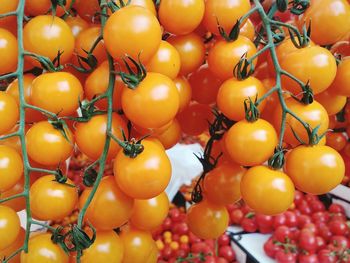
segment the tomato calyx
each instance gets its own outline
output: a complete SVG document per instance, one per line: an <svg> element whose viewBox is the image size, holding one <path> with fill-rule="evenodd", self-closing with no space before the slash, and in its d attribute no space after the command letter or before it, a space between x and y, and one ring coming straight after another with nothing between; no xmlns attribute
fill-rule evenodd
<svg viewBox="0 0 350 263"><path fill-rule="evenodd" d="M122 8L129 5L131 2L131 0L128 0L127 4L126 2L125 4L123 0L119 0L119 6L116 2L112 1L108 2L107 5L109 9L113 12L117 11Z"/></svg>
<svg viewBox="0 0 350 263"><path fill-rule="evenodd" d="M57 168L56 171L55 175L55 179L52 181L55 181L61 184L67 185L68 186L72 188L76 188L74 187L76 186L68 183L66 183L68 179L62 172L61 169Z"/></svg>
<svg viewBox="0 0 350 263"><path fill-rule="evenodd" d="M51 6L52 16L56 16L56 11L58 6L62 8L64 10L65 14L69 15L69 13L66 9L65 7L66 3L66 0L51 0Z"/></svg>
<svg viewBox="0 0 350 263"><path fill-rule="evenodd" d="M312 145L310 146L316 145L319 143L326 134L328 131L320 135L318 135L318 130L320 129L321 125L316 126L314 129L309 126L310 125L306 123L305 126L305 128L307 132L309 141L307 143L301 139L291 126L291 129L293 134L298 141L303 145Z"/></svg>
<svg viewBox="0 0 350 263"><path fill-rule="evenodd" d="M136 89L142 80L146 77L147 73L146 69L140 60L140 53L138 57L138 62L131 57L127 55L126 54L126 59L124 57L123 61L128 71L128 73L123 72L121 71L116 74L119 74L123 82L131 89ZM134 71L129 63L137 69ZM129 62L128 64L128 61L126 60L128 58Z"/></svg>
<svg viewBox="0 0 350 263"><path fill-rule="evenodd" d="M217 20L217 25L220 35L228 42L232 42L236 40L237 40L238 36L239 36L241 23L240 20L237 20L237 21L228 34L227 34L225 30L219 23L218 18Z"/></svg>
<svg viewBox="0 0 350 263"><path fill-rule="evenodd" d="M83 184L88 187L92 187L94 184L97 178L98 174L96 170L94 168L90 167L84 171L83 180Z"/></svg>
<svg viewBox="0 0 350 263"><path fill-rule="evenodd" d="M58 227L53 233L51 237L51 240L55 243L61 246L63 250L67 253L69 252L80 251L84 250L90 247L94 242L96 238L96 230L90 223L88 226L92 231L93 232L91 239L88 234L82 229L78 226L76 225L72 226L71 230L70 230L64 234L62 234L64 229L63 227Z"/></svg>
<svg viewBox="0 0 350 263"><path fill-rule="evenodd" d="M300 15L304 13L310 5L310 1L308 0L295 0L290 2L290 4L293 6L290 8L290 12L295 15Z"/></svg>
<svg viewBox="0 0 350 263"><path fill-rule="evenodd" d="M239 61L236 65L233 70L233 75L239 80L243 80L249 77L253 74L255 69L251 59L247 59L247 53L246 51L241 57Z"/></svg>
<svg viewBox="0 0 350 263"><path fill-rule="evenodd" d="M302 28L302 35L297 28L293 27L288 27L287 26L290 37L290 38L294 46L299 49L302 48L306 47L310 44L311 38L311 21L310 21L308 26L307 29L305 23Z"/></svg>
<svg viewBox="0 0 350 263"><path fill-rule="evenodd" d="M130 140L127 139L125 134L123 130L121 130L124 141L122 141L113 135L114 134L109 133L109 135L112 139L118 143L121 148L122 148L125 155L131 158L135 158L144 151L144 147L142 144L142 140L150 136L148 135L146 135L137 140L135 138L131 138Z"/></svg>
<svg viewBox="0 0 350 263"><path fill-rule="evenodd" d="M254 122L259 119L260 113L257 106L257 97L256 95L254 102L250 97L244 101L245 117L248 122Z"/></svg>
<svg viewBox="0 0 350 263"><path fill-rule="evenodd" d="M285 12L287 10L288 6L288 0L277 0L276 2L278 11L283 12Z"/></svg>
<svg viewBox="0 0 350 263"><path fill-rule="evenodd" d="M61 65L60 64L60 58L63 53L63 52L60 51L59 50L57 55L53 61L46 57L38 55L37 54L25 51L24 54L26 56L32 57L33 58L39 62L43 69L44 69L49 72L56 72L60 71L65 67Z"/></svg>
<svg viewBox="0 0 350 263"><path fill-rule="evenodd" d="M285 160L285 152L286 154L287 150L280 146L277 146L275 150L273 155L268 161L268 163L269 167L275 170L283 169L281 168L284 166Z"/></svg>
<svg viewBox="0 0 350 263"><path fill-rule="evenodd" d="M60 132L65 139L71 144L72 144L71 140L68 137L66 130L69 129L66 123L63 119L56 117L54 118L49 118L48 121L52 126Z"/></svg>

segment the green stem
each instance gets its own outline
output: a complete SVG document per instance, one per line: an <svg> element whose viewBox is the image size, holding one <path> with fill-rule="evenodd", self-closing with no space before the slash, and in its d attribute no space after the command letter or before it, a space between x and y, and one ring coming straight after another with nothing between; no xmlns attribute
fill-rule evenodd
<svg viewBox="0 0 350 263"><path fill-rule="evenodd" d="M50 226L50 225L37 221L36 221L32 219L31 222L33 225L38 225L43 227L53 232L57 229L55 228Z"/></svg>
<svg viewBox="0 0 350 263"><path fill-rule="evenodd" d="M19 133L17 132L13 132L15 133L11 133L6 135L0 136L0 141L3 140L7 139L12 137L19 136Z"/></svg>
<svg viewBox="0 0 350 263"><path fill-rule="evenodd" d="M113 98L114 86L115 82L114 65L114 61L112 57L108 53L109 70L109 81L108 88L106 94L107 100L108 102L107 117L106 140L102 154L99 160L99 169L98 174L96 180L88 197L78 216L78 227L81 228L83 224L83 220L87 210L94 196L101 181L102 177L104 173L107 156L111 140L110 136L107 135L111 133L112 128ZM107 19L107 0L102 0L100 5L102 9L101 22L101 28L102 32ZM83 252L80 249L77 254L77 263L80 263L80 259Z"/></svg>
<svg viewBox="0 0 350 263"><path fill-rule="evenodd" d="M16 16L17 15L17 11L11 11L13 12L3 13L5 14L0 14L0 18L3 18L11 16Z"/></svg>
<svg viewBox="0 0 350 263"><path fill-rule="evenodd" d="M6 74L0 76L0 80L4 80L5 79L18 77L19 74L21 74L17 71L14 72Z"/></svg>
<svg viewBox="0 0 350 263"><path fill-rule="evenodd" d="M13 195L12 196L2 199L0 199L0 204L11 200L25 196L25 193L23 192L15 195Z"/></svg>
<svg viewBox="0 0 350 263"><path fill-rule="evenodd" d="M24 107L27 108L29 108L40 112L43 113L43 114L49 116L47 117L56 118L57 116L57 114L51 112L35 106L30 104L24 103Z"/></svg>

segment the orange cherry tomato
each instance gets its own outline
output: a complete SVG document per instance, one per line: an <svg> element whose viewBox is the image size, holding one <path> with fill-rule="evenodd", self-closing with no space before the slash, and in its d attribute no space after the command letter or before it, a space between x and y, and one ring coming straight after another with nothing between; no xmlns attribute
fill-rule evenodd
<svg viewBox="0 0 350 263"><path fill-rule="evenodd" d="M146 67L147 71L160 73L167 76L172 79L176 78L177 77L180 70L181 62L179 53L174 46L173 46L168 42L162 40L158 49L154 56L150 59L146 65Z"/></svg>
<svg viewBox="0 0 350 263"><path fill-rule="evenodd" d="M262 119L259 119L253 122L250 122L246 120L242 120L234 124L229 130L225 138L225 146L230 157L233 160L239 164L245 166L250 166L262 164L270 158L273 154L278 142L277 134L273 126L268 122Z"/></svg>
<svg viewBox="0 0 350 263"><path fill-rule="evenodd" d="M171 36L166 40L175 47L179 53L181 62L180 74L185 76L199 68L203 64L205 57L205 47L202 41L201 37L194 33L190 33L190 34L178 36Z"/></svg>
<svg viewBox="0 0 350 263"><path fill-rule="evenodd" d="M329 87L335 78L337 69L334 56L325 48L318 46L309 46L304 48L298 49L294 52L290 53L280 60L281 68L295 77L304 83L309 82L314 94L320 93ZM301 87L293 80L286 75L282 75L282 87L287 90L295 94L298 94L302 92Z"/></svg>
<svg viewBox="0 0 350 263"><path fill-rule="evenodd" d="M205 0L162 0L160 4L158 13L160 21L165 30L173 34L178 35L182 35L190 33L194 31L198 26L201 22L204 14L205 8Z"/></svg>
<svg viewBox="0 0 350 263"><path fill-rule="evenodd" d="M155 133L153 136L154 137L159 140L164 147L166 149L170 149L180 141L182 133L181 128L179 121L175 118L171 123L169 127L164 131Z"/></svg>
<svg viewBox="0 0 350 263"><path fill-rule="evenodd" d="M246 171L247 170L232 162L231 163L227 162L219 165L207 174L204 180L204 194L208 201L221 205L226 205L235 203L241 199L240 186L241 178Z"/></svg>
<svg viewBox="0 0 350 263"><path fill-rule="evenodd" d="M287 174L293 181L296 187L300 190L307 193L318 195L327 193L339 184L341 183L345 173L345 167L344 162L340 154L332 148L328 146L322 146L318 145L314 146L308 146L302 145L295 148L287 154L285 169Z"/></svg>
<svg viewBox="0 0 350 263"><path fill-rule="evenodd" d="M130 220L133 226L137 227L138 229L147 230L153 230L161 225L168 214L169 208L169 200L167 194L164 192L159 195L155 197L150 199L142 200L136 199L134 205L132 214Z"/></svg>
<svg viewBox="0 0 350 263"><path fill-rule="evenodd" d="M20 231L17 238L14 243L13 243L8 247L2 250L0 250L0 258L7 258L17 251L17 250L23 246L25 239L25 230L22 228L20 228ZM11 258L10 262L13 263L20 263L20 253L17 254L17 255L12 258Z"/></svg>
<svg viewBox="0 0 350 263"><path fill-rule="evenodd" d="M337 151L339 152L342 150L343 150L347 143L347 139L344 134L340 133L333 132L329 132L326 136L326 145L331 147Z"/></svg>
<svg viewBox="0 0 350 263"><path fill-rule="evenodd" d="M152 235L148 231L133 229L127 229L122 231L120 237L123 242L124 248L124 254L123 263L157 263L157 257L158 251L155 242L152 238Z"/></svg>
<svg viewBox="0 0 350 263"><path fill-rule="evenodd" d="M130 196L137 199L147 199L155 197L164 191L168 185L171 175L171 164L169 159L165 152L164 148L155 142L147 139L144 139L142 143L144 150L134 158L128 156L122 151L119 152L114 163L113 169L116 182L122 190Z"/></svg>
<svg viewBox="0 0 350 263"><path fill-rule="evenodd" d="M123 192L121 190L116 183L112 176L107 176L102 178L102 179L96 193L93 198L87 210L86 214L86 218L93 226L99 230L112 230L121 226L127 222L131 215L134 203L134 200ZM79 208L81 209L84 205L87 199L91 192L91 188L86 188L82 194L79 201Z"/></svg>
<svg viewBox="0 0 350 263"><path fill-rule="evenodd" d="M336 94L346 96L350 96L350 89L348 84L350 80L350 72L349 74L350 68L350 57L345 57L338 66L336 76L332 84L329 89L332 92Z"/></svg>
<svg viewBox="0 0 350 263"><path fill-rule="evenodd" d="M221 86L218 93L217 98L217 103L218 107L222 112L226 116L231 119L237 121L244 119L245 115L244 102L250 98L253 102L257 98L262 97L266 91L261 81L253 77L250 77L244 80L240 81L233 78L226 80ZM265 106L265 101L261 101L263 102L257 108L262 112Z"/></svg>
<svg viewBox="0 0 350 263"><path fill-rule="evenodd" d="M98 13L101 12L101 9L99 5L99 2L94 0L76 0L74 3L74 7L80 17L89 23L93 22L97 22L94 20L98 17Z"/></svg>
<svg viewBox="0 0 350 263"><path fill-rule="evenodd" d="M74 142L74 138L72 132L67 128L64 129L67 139L60 130L56 129L47 121L42 121L37 123L36 123L27 131L26 136L26 145L28 156L36 162L43 165L50 165L55 166L63 162L68 159L71 155L73 151Z"/></svg>
<svg viewBox="0 0 350 263"><path fill-rule="evenodd" d="M21 178L23 174L23 164L21 156L16 150L8 146L2 145L0 145L0 191L3 191L11 189Z"/></svg>
<svg viewBox="0 0 350 263"><path fill-rule="evenodd" d="M17 26L16 16L9 16L1 18L0 19L0 27L11 31L14 35L17 31L17 29L16 24ZM0 10L0 14L3 14L11 12L16 11L19 1L20 0L3 0L2 2L1 0Z"/></svg>
<svg viewBox="0 0 350 263"><path fill-rule="evenodd" d="M192 136L197 136L199 135L208 129L208 121L211 121L215 118L209 105L193 103L183 110L177 117L181 127L181 130L185 133Z"/></svg>
<svg viewBox="0 0 350 263"><path fill-rule="evenodd" d="M79 107L79 101L83 101L83 90L82 86L80 82L73 74L65 72L54 72L52 73L45 73L41 75L34 79L32 83L31 94L31 102L33 105L63 116L68 116L74 114Z"/></svg>
<svg viewBox="0 0 350 263"><path fill-rule="evenodd" d="M97 160L101 155L103 151L105 143L106 138L107 122L107 115L96 115L87 122L81 122L76 125L75 137L77 145L81 152L88 156L91 160ZM125 132L126 136L128 136L127 126L124 120L117 114L113 112L112 119L112 128L111 133L119 139L123 140L121 129ZM120 149L120 147L117 142L111 140L110 145L108 152L107 159L111 160L115 158ZM94 142L93 144L90 142Z"/></svg>
<svg viewBox="0 0 350 263"><path fill-rule="evenodd" d="M226 32L230 32L230 31L238 20L246 13L250 10L251 6L249 0L224 0L220 1L214 0L207 0L205 4L205 12L203 20L204 25L207 30L219 36L218 24L223 27Z"/></svg>
<svg viewBox="0 0 350 263"><path fill-rule="evenodd" d="M25 14L29 16L34 16L43 15L51 11L51 1L49 0L27 0L25 6ZM57 17L61 16L65 14L65 10L61 6L57 6L56 15ZM66 10L69 10L72 0L66 0L65 7Z"/></svg>
<svg viewBox="0 0 350 263"><path fill-rule="evenodd" d="M43 15L41 16L37 16L33 18L24 26L23 33L23 42L25 50L44 56L48 57L52 62L57 56L58 52L63 52L60 57L60 61L62 64L68 62L73 54L74 44L75 40L70 28L65 21L58 17L54 17L51 15ZM31 58L31 63L35 66L41 66L38 62Z"/></svg>
<svg viewBox="0 0 350 263"><path fill-rule="evenodd" d="M106 262L111 263L117 263L122 262L123 257L124 253L124 249L122 241L120 237L113 231L97 231L96 238L94 242L88 249L84 250L83 256L81 258L81 263L102 263Z"/></svg>
<svg viewBox="0 0 350 263"><path fill-rule="evenodd" d="M284 173L280 171L271 169L265 166L254 166L247 171L243 176L241 183L241 191L242 197L246 204L255 211L267 215L275 215L283 212L287 210L293 202L294 196L294 185L291 179Z"/></svg>
<svg viewBox="0 0 350 263"><path fill-rule="evenodd" d="M338 95L334 90L330 88L314 96L314 99L320 103L326 110L328 114L328 115L332 115L336 114L342 110L346 104L347 100L347 97L342 95Z"/></svg>
<svg viewBox="0 0 350 263"><path fill-rule="evenodd" d="M279 98L278 99L278 94L279 93L275 92L273 93L265 99L266 101L265 107L261 113L260 117L270 122L271 123L273 123L273 117L277 107L280 107ZM275 86L275 79L273 78L265 78L267 79L262 79L261 81L266 91L268 91Z"/></svg>
<svg viewBox="0 0 350 263"><path fill-rule="evenodd" d="M191 100L192 94L192 89L188 81L185 77L181 76L179 76L173 80L179 93L180 103L178 112L182 112L189 104Z"/></svg>
<svg viewBox="0 0 350 263"><path fill-rule="evenodd" d="M15 36L10 32L6 29L0 28L0 58L1 56L0 65L0 75L7 73L9 73L15 71L17 67L18 55L17 40Z"/></svg>
<svg viewBox="0 0 350 263"><path fill-rule="evenodd" d="M88 100L92 100L93 98L102 94L106 92L108 88L109 78L109 66L108 61L105 61L94 70L87 78L85 82L84 88L84 92ZM118 75L115 80L114 90L113 95L113 109L121 109L121 96L122 90L127 87L122 80ZM97 101L95 105L102 110L107 110L107 99L102 99Z"/></svg>
<svg viewBox="0 0 350 263"><path fill-rule="evenodd" d="M76 188L69 185L74 185L71 180L67 179L67 185L57 182L54 175L45 175L36 180L33 184L30 189L30 200L31 210L33 217L42 220L57 220L62 219L67 216L71 214L75 207L78 201L78 193Z"/></svg>
<svg viewBox="0 0 350 263"><path fill-rule="evenodd" d="M314 42L320 45L325 45L332 44L340 40L349 33L350 29L350 5L348 1L344 0L310 0L310 7L306 11L303 16L300 17L300 25L306 24L307 26L312 20L311 27L311 37Z"/></svg>
<svg viewBox="0 0 350 263"><path fill-rule="evenodd" d="M137 60L139 55L142 63L147 63L157 51L161 41L161 30L160 25L156 17L148 10L139 6L127 6L117 11L110 16L104 28L103 36L104 36L105 45L108 51L114 58L118 60L126 54Z"/></svg>
<svg viewBox="0 0 350 263"><path fill-rule="evenodd" d="M213 239L217 238L224 233L227 227L228 227L229 217L226 207L223 205L219 205L211 203L207 200L204 200L199 203L192 205L189 209L187 213L187 223L191 232L200 238L207 239Z"/></svg>
<svg viewBox="0 0 350 263"><path fill-rule="evenodd" d="M173 81L168 77L159 73L148 72L146 76L135 89L127 88L123 89L121 101L123 110L127 118L135 124L144 128L158 128L170 122L174 118L178 111L179 107L179 94Z"/></svg>
<svg viewBox="0 0 350 263"><path fill-rule="evenodd" d="M236 65L244 54L247 53L247 58L252 57L257 51L255 46L253 42L247 38L243 36L239 36L235 41L229 42L222 40L217 41L214 45L209 51L208 58L208 62L209 68L214 74L214 75L223 80L226 80L233 77L233 72ZM256 65L257 61L256 58L253 62L254 66Z"/></svg>
<svg viewBox="0 0 350 263"><path fill-rule="evenodd" d="M83 31L89 27L89 25L85 20L78 16L68 16L65 21L66 21L67 25L70 27L74 37L77 38L78 35Z"/></svg>
<svg viewBox="0 0 350 263"><path fill-rule="evenodd" d="M23 251L21 253L21 263L33 263L31 262L40 263L48 263L46 262L55 263L69 263L69 257L58 244L54 244L51 239L52 233L39 233L41 234L34 235L29 239L28 248L28 254Z"/></svg>
<svg viewBox="0 0 350 263"><path fill-rule="evenodd" d="M76 37L75 46L75 53L80 56L86 58L87 56L86 52L85 51L89 52L96 41L101 34L101 28L98 26L92 26L94 27L89 27L79 33L80 34ZM92 53L100 64L102 62L107 59L107 55L105 47L104 42L102 39L96 46L93 51ZM74 55L73 60L76 65L79 65L77 60L75 62L74 60L78 58Z"/></svg>
<svg viewBox="0 0 350 263"><path fill-rule="evenodd" d="M6 92L0 92L0 117L1 121L0 130L0 135L4 134L11 130L16 124L19 118L19 111L18 106L15 99L10 95L5 93Z"/></svg>
<svg viewBox="0 0 350 263"><path fill-rule="evenodd" d="M211 104L215 102L217 95L219 89L223 81L215 76L209 69L207 64L204 64L196 71L191 74L188 79L192 89L192 99L202 104Z"/></svg>
<svg viewBox="0 0 350 263"><path fill-rule="evenodd" d="M0 205L0 223L1 221L0 228L0 251L1 251L11 246L16 240L20 232L21 227L20 226L20 222L19 218L17 214L13 209L6 206Z"/></svg>
<svg viewBox="0 0 350 263"><path fill-rule="evenodd" d="M255 28L253 22L248 18L245 23L241 26L240 31L240 35L244 36L253 41L255 36Z"/></svg>
<svg viewBox="0 0 350 263"><path fill-rule="evenodd" d="M297 115L302 120L310 125L310 128L314 129L320 125L320 127L318 131L318 135L321 135L328 130L329 120L328 114L324 107L321 104L314 100L312 104L306 105L301 103L297 101L292 98L285 99L287 105L289 109ZM292 130L293 129L300 139L307 143L309 142L307 131L301 123L289 114L288 114L286 118L286 129L284 139L285 142L293 146L299 145L300 143L295 137ZM277 108L275 112L274 119L275 120L274 125L277 131L279 131L281 126L281 122L282 112L281 108Z"/></svg>

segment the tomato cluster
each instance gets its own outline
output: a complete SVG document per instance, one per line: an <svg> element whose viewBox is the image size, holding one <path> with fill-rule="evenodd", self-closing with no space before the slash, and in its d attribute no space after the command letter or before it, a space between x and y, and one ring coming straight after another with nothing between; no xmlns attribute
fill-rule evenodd
<svg viewBox="0 0 350 263"><path fill-rule="evenodd" d="M3 0L0 7L0 222L0 255L22 262L64 262L79 260L86 262L157 262L158 250L150 232L162 224L168 213L169 201L165 191L170 182L173 167L165 151L180 141L182 136L198 136L204 133L210 137L202 156L197 156L204 170L192 192L193 205L187 210L186 223L193 234L203 239L219 238L225 231L230 217L227 206L243 199L250 208L261 214L275 215L287 210L292 204L296 188L313 195L327 193L343 180L345 169L344 161L338 151L346 151L346 147L340 147L336 133L327 134L336 114L346 116L350 65L349 54L350 6L347 0L274 1L224 0L117 0L69 0L65 1L43 0ZM76 151L82 154L90 161L79 171L85 188L78 187L76 178L67 178L67 164ZM67 229L50 227L38 221L60 221L77 209L79 213L77 222ZM21 229L16 212L25 209L27 214L26 234ZM30 226L35 224L44 225L51 233L30 233Z"/></svg>
<svg viewBox="0 0 350 263"><path fill-rule="evenodd" d="M310 195L305 195L297 190L294 201L294 208L276 216L271 216L255 213L248 207L244 203L240 206L229 206L231 224L240 225L244 231L249 232L272 233L272 236L268 239L264 245L264 251L269 257L273 258L278 262L299 262L303 263L320 262L349 262L349 223L346 217L344 207L333 202L328 208L316 196Z"/></svg>

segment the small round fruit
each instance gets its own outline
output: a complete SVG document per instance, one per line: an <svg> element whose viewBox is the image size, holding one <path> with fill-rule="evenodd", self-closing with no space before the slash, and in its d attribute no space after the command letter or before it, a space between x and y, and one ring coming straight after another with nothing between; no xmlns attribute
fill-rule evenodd
<svg viewBox="0 0 350 263"><path fill-rule="evenodd" d="M21 156L16 150L10 147L4 145L0 145L0 192L2 192L11 189L21 178L23 174L23 164Z"/></svg>
<svg viewBox="0 0 350 263"><path fill-rule="evenodd" d="M204 200L199 203L192 205L189 209L187 213L187 222L190 230L198 237L204 239L215 239L222 235L225 231L228 226L229 220L229 216L226 207L223 205L218 205L211 203L206 200Z"/></svg>
<svg viewBox="0 0 350 263"><path fill-rule="evenodd" d="M247 171L244 175L241 182L241 191L242 197L246 204L255 211L267 215L275 215L283 212L287 210L293 202L294 198L294 185L291 179L283 172L271 169L265 166L254 166Z"/></svg>
<svg viewBox="0 0 350 263"><path fill-rule="evenodd" d="M57 182L54 175L45 175L36 180L33 184L30 189L30 200L31 210L34 218L41 220L57 220L62 219L67 216L71 214L75 207L78 201L78 193L71 180L68 178L66 183L70 185L68 185Z"/></svg>
<svg viewBox="0 0 350 263"><path fill-rule="evenodd" d="M2 135L11 130L15 125L19 118L19 109L15 99L9 94L8 94L4 92L0 92L0 117L1 121L0 130L0 135Z"/></svg>
<svg viewBox="0 0 350 263"><path fill-rule="evenodd" d="M0 65L0 75L7 73L9 73L15 71L17 66L18 56L17 40L15 36L10 32L5 29L1 28L0 29L0 58L1 56Z"/></svg>
<svg viewBox="0 0 350 263"><path fill-rule="evenodd" d="M12 245L16 240L20 232L20 221L18 216L16 212L12 209L6 206L0 205L0 223L1 221L0 228L0 251Z"/></svg>

